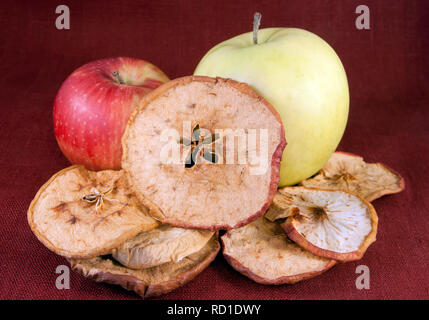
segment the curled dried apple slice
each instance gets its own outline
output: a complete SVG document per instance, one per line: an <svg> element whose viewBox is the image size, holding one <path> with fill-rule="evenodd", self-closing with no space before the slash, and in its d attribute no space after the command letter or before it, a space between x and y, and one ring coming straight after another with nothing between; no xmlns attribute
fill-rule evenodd
<svg viewBox="0 0 429 320"><path fill-rule="evenodd" d="M278 187L281 156L286 143L281 119L273 107L246 84L227 79L191 76L177 79L164 84L145 96L131 117L122 140L123 150L122 165L140 201L149 208L151 214L163 223L180 227L214 230L235 228L246 224L262 216L269 206Z"/></svg>
<svg viewBox="0 0 429 320"><path fill-rule="evenodd" d="M130 189L126 178L122 171L107 170L95 172L86 170L83 166L71 166L57 173L46 183L42 186L31 203L27 215L29 224L32 230L41 242L52 251L64 256L74 258L90 258L100 255L110 253L112 249L141 232L148 231L157 227L158 222L148 215L147 209L140 204Z"/></svg>
<svg viewBox="0 0 429 320"><path fill-rule="evenodd" d="M218 236L216 232L210 239L201 249L178 262L169 262L150 268L135 270L125 267L113 260L110 255L97 257L90 259L83 260L69 259L72 269L87 277L99 282L104 282L119 285L125 289L134 291L143 298L158 296L169 292L185 284L193 279L203 271L215 258L220 248Z"/></svg>
<svg viewBox="0 0 429 320"><path fill-rule="evenodd" d="M274 221L280 219L286 218L294 214L294 212L299 209L291 204L293 204L293 197L287 194L283 194L279 190L275 195L271 204L269 208L265 214L265 218L271 221Z"/></svg>
<svg viewBox="0 0 429 320"><path fill-rule="evenodd" d="M326 190L301 187L286 187L278 191L277 197L283 197L284 209L274 211L268 210L266 217L273 220L287 219L281 224L290 239L305 249L316 255L341 261L349 261L361 259L370 244L376 240L378 218L375 210L369 202L353 194L338 190Z"/></svg>
<svg viewBox="0 0 429 320"><path fill-rule="evenodd" d="M389 194L397 193L403 190L405 186L403 178L397 173L388 167L380 163L367 163L359 156L342 152L335 152L317 175L312 178L302 181L301 185L309 187L349 191L362 197L368 201L372 201L384 195Z"/></svg>
<svg viewBox="0 0 429 320"><path fill-rule="evenodd" d="M138 234L136 237L127 241L117 248L113 250L112 254L113 258L122 264L132 269L143 269L163 264L169 262L178 262L189 255L202 249L210 239L214 233L206 230L188 229L174 227L167 225L161 225L156 229Z"/></svg>
<svg viewBox="0 0 429 320"><path fill-rule="evenodd" d="M275 222L271 222L262 217L241 228L231 230L221 237L223 245L223 254L230 265L239 272L259 283L264 284L290 284L314 277L326 271L337 263L333 260L316 256L289 240L279 224Z"/></svg>

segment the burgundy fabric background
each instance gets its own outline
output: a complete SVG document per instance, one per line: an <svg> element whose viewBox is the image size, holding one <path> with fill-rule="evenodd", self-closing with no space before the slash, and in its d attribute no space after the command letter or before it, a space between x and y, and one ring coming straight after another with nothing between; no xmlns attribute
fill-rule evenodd
<svg viewBox="0 0 429 320"><path fill-rule="evenodd" d="M253 12L259 10L262 14L262 27L301 27L316 33L332 45L342 60L348 75L351 97L351 106L348 125L339 149L362 155L368 160L386 163L404 176L407 187L403 193L378 199L374 203L379 215L378 241L371 246L361 261L339 265L319 277L291 286L264 286L254 283L232 269L221 256L194 281L162 298L163 299L429 299L429 294L429 111L428 73L429 33L429 1L390 0L370 1L281 0L277 1L126 1L0 1L0 148L1 162L0 189L0 299L138 299L136 295L115 286L98 284L72 272L70 290L57 290L55 284L57 264L66 264L65 259L54 254L37 241L27 225L26 210L39 187L55 172L69 165L57 146L52 129L52 104L60 84L74 69L89 61L105 57L130 56L146 59L157 65L172 78L192 74L196 65L205 52L221 41L250 30ZM371 31L362 31L355 29L355 8L360 4L368 4L371 14ZM61 4L69 5L71 13L71 30L60 31L55 28L55 7ZM370 290L357 290L355 269L362 263L370 268Z"/></svg>

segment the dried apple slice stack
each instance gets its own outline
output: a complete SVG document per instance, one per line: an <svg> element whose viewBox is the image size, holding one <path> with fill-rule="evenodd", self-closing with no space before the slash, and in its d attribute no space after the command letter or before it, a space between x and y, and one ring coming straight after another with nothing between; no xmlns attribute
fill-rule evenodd
<svg viewBox="0 0 429 320"><path fill-rule="evenodd" d="M134 291L143 298L155 297L169 292L185 284L193 279L205 269L215 258L220 249L217 233L212 233L212 235L202 248L195 250L191 250L192 253L180 260L161 263L147 268L137 269L133 269L121 264L111 256L98 256L92 259L80 260L70 260L72 268L83 275L96 281L119 285L125 289ZM161 254L169 246L167 245L158 247L151 259L152 260L156 259L156 254Z"/></svg>
<svg viewBox="0 0 429 320"><path fill-rule="evenodd" d="M367 164L358 156L335 152L321 172L298 187L287 187L277 191L281 156L286 143L283 125L275 109L246 84L227 79L190 76L170 81L144 97L130 119L122 139L123 149L122 170L91 172L80 166L72 166L57 173L38 191L28 210L28 222L33 232L46 247L69 260L74 270L96 281L117 284L144 297L156 296L170 291L193 279L213 261L220 249L218 230L229 230L222 236L223 254L232 267L257 282L263 284L295 283L321 274L338 263L360 259L376 238L378 219L374 208L369 202L385 194L400 192L404 187L403 178L382 164ZM255 140L253 145L249 136L253 131ZM250 140L240 145L241 138ZM162 157L171 153L174 157Z"/></svg>
<svg viewBox="0 0 429 320"><path fill-rule="evenodd" d="M262 217L243 227L231 230L222 236L223 250L223 255L231 266L238 271L256 282L263 284L290 284L314 277L328 270L337 263L334 260L317 256L303 249L299 246L288 239L285 233L278 223L272 222Z"/></svg>
<svg viewBox="0 0 429 320"><path fill-rule="evenodd" d="M404 187L404 182L401 176L382 164L366 164L361 157L336 151L318 175L301 183L302 187L286 187L278 190L269 209L264 216L256 221L241 228L228 231L222 238L224 256L233 268L257 282L264 284L272 284L293 283L316 276L329 269L338 262L352 261L361 259L368 248L376 239L378 223L377 213L369 201L386 194L400 192Z"/></svg>
<svg viewBox="0 0 429 320"><path fill-rule="evenodd" d="M28 212L28 221L31 228L40 241L47 247L56 253L65 257L70 261L72 268L85 276L97 281L120 285L129 290L133 290L143 297L150 297L169 292L191 280L206 268L216 256L220 248L217 233L206 230L189 230L160 224L148 214L148 209L139 202L129 185L123 171L110 170L95 172L89 171L81 166L72 166L57 173L40 189L30 206Z"/></svg>
<svg viewBox="0 0 429 320"><path fill-rule="evenodd" d="M31 228L42 243L53 251L68 258L74 270L96 281L117 284L144 297L154 296L168 292L188 282L208 266L220 249L217 230L234 228L248 223L262 216L268 208L277 190L281 156L286 144L284 130L280 117L272 106L246 84L226 79L189 76L168 82L144 97L129 121L122 140L123 146L122 170L91 172L82 167L71 167L58 172L39 190L28 211L28 220ZM165 158L169 150L177 150L177 157ZM264 157L257 156L257 144L262 148ZM244 142L234 147L242 137ZM185 130L186 123L192 130Z"/></svg>

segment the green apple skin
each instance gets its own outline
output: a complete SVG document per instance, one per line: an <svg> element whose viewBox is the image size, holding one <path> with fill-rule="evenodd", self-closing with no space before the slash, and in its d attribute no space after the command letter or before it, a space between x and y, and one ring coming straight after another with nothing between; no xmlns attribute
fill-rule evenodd
<svg viewBox="0 0 429 320"><path fill-rule="evenodd" d="M198 75L228 78L247 83L276 108L284 124L287 144L282 159L279 186L293 185L311 176L320 170L339 144L347 124L349 105L349 93L346 73L339 58L335 52L323 39L308 31L294 28L267 28L258 31L258 44L254 45L252 31L235 37L214 46L202 59L193 74Z"/></svg>

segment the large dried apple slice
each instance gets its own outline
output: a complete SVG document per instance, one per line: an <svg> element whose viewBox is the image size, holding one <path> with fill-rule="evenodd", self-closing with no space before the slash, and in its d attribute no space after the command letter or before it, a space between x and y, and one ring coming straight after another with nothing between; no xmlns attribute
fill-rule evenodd
<svg viewBox="0 0 429 320"><path fill-rule="evenodd" d="M187 229L169 226L170 225L161 225L156 229L138 234L136 237L127 241L117 248L113 250L112 254L113 258L122 264L132 269L141 269L148 268L169 262L178 262L187 256L203 248L213 235L213 233L207 230Z"/></svg>
<svg viewBox="0 0 429 320"><path fill-rule="evenodd" d="M154 229L159 223L148 215L147 209L140 204L129 187L123 171L116 171L110 170L95 172L89 171L81 166L71 166L57 173L46 183L42 186L31 203L28 212L28 221L32 230L41 242L52 251L64 256L74 258L90 258L110 252L124 242L142 232Z"/></svg>
<svg viewBox="0 0 429 320"><path fill-rule="evenodd" d="M279 190L276 197L282 199L280 206L277 199L277 207L273 210L269 209L265 216L272 221L286 220L281 224L290 239L305 249L316 255L341 261L349 261L361 259L370 244L376 240L378 218L374 207L367 201L353 194L338 190L326 190L301 187L287 187Z"/></svg>
<svg viewBox="0 0 429 320"><path fill-rule="evenodd" d="M273 107L246 84L224 79L190 76L171 81L161 86L144 97L140 105L131 117L122 140L123 148L122 165L139 199L150 209L150 213L163 223L180 227L216 230L239 227L263 215L271 202L278 186L280 162L285 143L284 130L279 116ZM173 153L178 150L177 157L164 157Z"/></svg>
<svg viewBox="0 0 429 320"><path fill-rule="evenodd" d="M214 260L220 248L217 234L214 234L204 247L179 261L180 262L169 262L150 268L135 270L127 268L116 262L109 256L103 256L85 260L80 260L70 259L72 268L83 275L96 281L119 285L128 290L134 291L144 298L152 297L167 293L181 286L195 278L199 274Z"/></svg>
<svg viewBox="0 0 429 320"><path fill-rule="evenodd" d="M253 222L241 228L231 230L221 237L223 245L223 253L227 261L233 268L255 281L262 284L290 284L316 276L330 269L336 262L333 260L316 256L289 240L279 224L261 217Z"/></svg>
<svg viewBox="0 0 429 320"><path fill-rule="evenodd" d="M312 178L302 181L301 185L309 187L349 191L362 197L368 201L372 201L384 195L397 193L403 190L405 186L403 178L397 173L385 165L380 163L367 163L359 156L342 152L335 152L317 175Z"/></svg>

